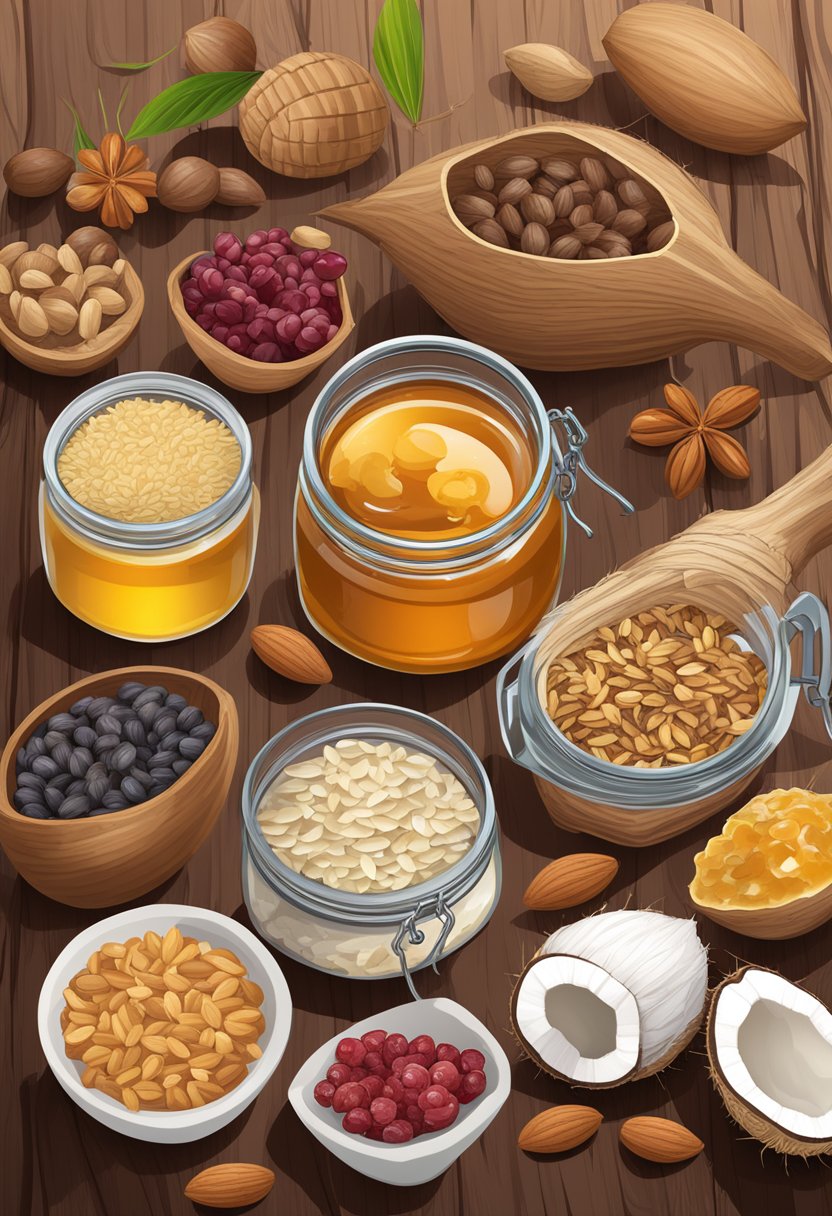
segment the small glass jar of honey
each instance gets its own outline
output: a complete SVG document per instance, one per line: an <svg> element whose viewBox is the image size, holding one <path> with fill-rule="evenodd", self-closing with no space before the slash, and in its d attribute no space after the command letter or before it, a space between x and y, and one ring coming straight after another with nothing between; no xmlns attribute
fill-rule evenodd
<svg viewBox="0 0 832 1216"><path fill-rule="evenodd" d="M247 424L226 398L208 386L184 377L154 371L119 376L90 388L70 403L53 424L44 446L44 472L39 501L40 536L46 574L57 599L74 615L103 632L136 641L172 640L204 630L228 615L245 593L252 573L259 520L259 495L252 479L252 446ZM104 426L107 441L96 439L88 429ZM86 487L78 470L91 470ZM180 453L191 442L190 460Z"/></svg>
<svg viewBox="0 0 832 1216"><path fill-rule="evenodd" d="M308 417L296 499L295 552L299 590L304 609L317 630L342 649L377 665L407 672L447 672L476 666L513 650L531 631L556 598L562 571L566 531L564 505L574 488L575 468L563 459L542 401L528 380L507 361L488 350L455 338L419 335L384 342L351 359L327 384Z"/></svg>

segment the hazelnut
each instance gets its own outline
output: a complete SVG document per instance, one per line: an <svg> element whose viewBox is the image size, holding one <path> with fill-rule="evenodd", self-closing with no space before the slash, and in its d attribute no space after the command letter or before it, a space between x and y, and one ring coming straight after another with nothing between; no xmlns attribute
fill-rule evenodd
<svg viewBox="0 0 832 1216"><path fill-rule="evenodd" d="M74 168L74 162L69 156L53 148L37 147L18 152L4 164L3 175L9 188L13 193L26 197L41 197L54 193L67 181Z"/></svg>
<svg viewBox="0 0 832 1216"><path fill-rule="evenodd" d="M169 209L180 212L194 212L202 210L213 201L219 188L220 180L218 169L208 161L196 156L186 156L172 161L160 174L157 181L157 196L160 203Z"/></svg>

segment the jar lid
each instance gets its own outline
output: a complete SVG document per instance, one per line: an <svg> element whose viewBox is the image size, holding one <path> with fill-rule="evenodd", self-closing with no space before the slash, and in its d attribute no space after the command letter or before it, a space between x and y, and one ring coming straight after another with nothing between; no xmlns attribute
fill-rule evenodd
<svg viewBox="0 0 832 1216"><path fill-rule="evenodd" d="M112 378L90 388L78 396L61 412L48 433L43 452L44 476L50 505L62 520L99 544L124 549L147 550L167 549L199 540L229 521L250 500L251 492L252 443L248 425L231 403L213 388L190 378L161 372L136 372ZM77 429L90 418L122 400L135 396L180 401L224 423L237 440L240 450L240 467L232 485L214 502L187 517L156 523L133 523L104 516L83 506L69 494L58 473L58 460L64 448Z"/></svg>

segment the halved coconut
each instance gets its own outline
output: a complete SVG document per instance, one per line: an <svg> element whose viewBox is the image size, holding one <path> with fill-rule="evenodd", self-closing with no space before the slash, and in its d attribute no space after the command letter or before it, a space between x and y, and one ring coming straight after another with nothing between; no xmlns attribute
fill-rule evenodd
<svg viewBox="0 0 832 1216"><path fill-rule="evenodd" d="M780 1152L804 1157L832 1152L832 1012L816 997L776 972L747 965L726 978L715 992L707 1020L707 1049L712 1079L730 1114L754 1139Z"/></svg>
<svg viewBox="0 0 832 1216"><path fill-rule="evenodd" d="M653 1074L667 1066L690 1042L702 1022L707 991L707 951L698 938L695 923L650 911L626 910L589 916L554 932L519 978L511 1002L511 1022L523 1049L545 1070L577 1086L610 1087Z"/></svg>
<svg viewBox="0 0 832 1216"><path fill-rule="evenodd" d="M594 1087L614 1086L627 1079L637 1066L640 1039L638 1009L634 996L599 965L572 956L540 954L530 962L521 975L512 997L511 1016L515 1031L529 1055L545 1070L573 1084Z"/></svg>

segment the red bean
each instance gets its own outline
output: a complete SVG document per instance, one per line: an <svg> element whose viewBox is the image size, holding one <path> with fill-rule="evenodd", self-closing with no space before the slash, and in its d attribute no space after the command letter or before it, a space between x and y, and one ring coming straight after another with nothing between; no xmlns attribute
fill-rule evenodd
<svg viewBox="0 0 832 1216"><path fill-rule="evenodd" d="M332 1099L332 1108L338 1113L343 1113L356 1107L368 1107L370 1103L370 1098L363 1086L358 1083L347 1082L336 1089ZM379 1101L385 1099L375 1099Z"/></svg>
<svg viewBox="0 0 832 1216"><path fill-rule="evenodd" d="M451 1125L457 1117L459 1109L459 1103L453 1095L449 1095L449 1100L447 1105L425 1109L424 1118L425 1127L433 1131L443 1130Z"/></svg>
<svg viewBox="0 0 832 1216"><path fill-rule="evenodd" d="M485 1058L482 1052L476 1049L466 1049L461 1052L460 1057L459 1070L464 1073L474 1070L484 1071L485 1063Z"/></svg>
<svg viewBox="0 0 832 1216"><path fill-rule="evenodd" d="M316 1102L320 1105L327 1108L331 1107L333 1098L336 1088L331 1082L323 1080L317 1083L313 1091L313 1095Z"/></svg>
<svg viewBox="0 0 832 1216"><path fill-rule="evenodd" d="M351 1070L350 1066L340 1062L336 1062L329 1067L326 1074L326 1079L332 1083L337 1087L349 1081Z"/></svg>
<svg viewBox="0 0 832 1216"><path fill-rule="evenodd" d="M446 1058L434 1064L430 1070L430 1081L434 1084L443 1086L451 1093L455 1093L461 1084L461 1077L456 1065Z"/></svg>
<svg viewBox="0 0 832 1216"><path fill-rule="evenodd" d="M397 1119L385 1126L382 1135L383 1141L389 1143L404 1143L412 1139L414 1135L414 1128L407 1120L401 1119Z"/></svg>
<svg viewBox="0 0 832 1216"><path fill-rule="evenodd" d="M322 280L335 280L343 275L347 267L346 259L340 253L330 250L321 254L314 263L314 269Z"/></svg>
<svg viewBox="0 0 832 1216"><path fill-rule="evenodd" d="M391 1099L383 1096L375 1099L370 1103L370 1112L374 1122L381 1125L385 1125L390 1123L396 1118L397 1114L396 1103Z"/></svg>
<svg viewBox="0 0 832 1216"><path fill-rule="evenodd" d="M355 1134L364 1134L372 1128L373 1124L373 1119L369 1111L361 1107L356 1107L347 1111L342 1121L342 1126L345 1131Z"/></svg>

